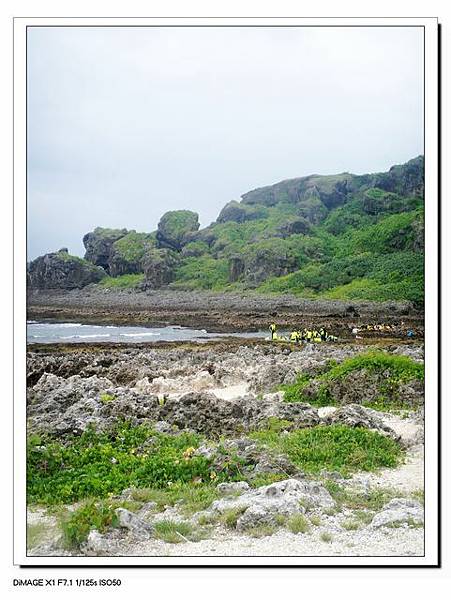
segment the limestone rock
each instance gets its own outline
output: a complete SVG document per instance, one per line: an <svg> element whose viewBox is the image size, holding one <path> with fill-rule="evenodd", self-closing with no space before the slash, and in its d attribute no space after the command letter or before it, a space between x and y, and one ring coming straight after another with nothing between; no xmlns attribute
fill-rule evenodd
<svg viewBox="0 0 451 600"><path fill-rule="evenodd" d="M398 440L399 436L387 425L383 421L376 411L366 408L356 404L351 404L339 408L333 412L329 412L324 418L324 423L328 425L335 424L341 424L350 427L361 427L378 431L379 433L387 435L393 439Z"/></svg>
<svg viewBox="0 0 451 600"><path fill-rule="evenodd" d="M248 483L244 481L240 481L238 482L227 482L221 483L216 486L217 491L223 496L225 496L237 493L241 493L250 489L250 487Z"/></svg>
<svg viewBox="0 0 451 600"><path fill-rule="evenodd" d="M178 263L178 259L177 254L170 250L166 249L153 249L146 254L143 265L145 277L144 281L141 287L144 289L159 289L169 284L174 279L175 273L175 269Z"/></svg>
<svg viewBox="0 0 451 600"><path fill-rule="evenodd" d="M293 479L288 479L273 484L250 490L235 498L223 498L212 503L207 512L221 514L231 509L242 509L242 514L237 522L237 529L242 530L262 524L271 524L275 522L277 515L289 516L294 514L306 512L304 506L313 506L323 508L331 508L336 504L326 489L316 482L304 481Z"/></svg>
<svg viewBox="0 0 451 600"><path fill-rule="evenodd" d="M117 508L115 512L118 518L118 523L120 527L128 529L134 536L143 539L148 539L151 535L153 531L152 525L134 513L124 508Z"/></svg>
<svg viewBox="0 0 451 600"><path fill-rule="evenodd" d="M30 262L27 268L27 280L28 284L31 288L42 289L71 289L82 288L92 283L98 283L106 274L102 268L95 266L84 260L76 256L72 256L68 254L67 249L62 249L58 252L45 254Z"/></svg>
<svg viewBox="0 0 451 600"><path fill-rule="evenodd" d="M116 544L98 531L94 529L89 532L87 540L81 545L81 552L86 556L111 556L117 549Z"/></svg>
<svg viewBox="0 0 451 600"><path fill-rule="evenodd" d="M199 227L198 214L188 210L167 211L160 219L156 236L158 247L173 250L180 251L187 242L192 241L189 235L198 231Z"/></svg>
<svg viewBox="0 0 451 600"><path fill-rule="evenodd" d="M98 227L94 231L86 233L83 239L83 243L86 249L85 258L88 261L105 269L108 273L110 269L110 260L113 250L113 244L128 233L127 229L113 229Z"/></svg>
<svg viewBox="0 0 451 600"><path fill-rule="evenodd" d="M403 524L407 524L422 525L424 522L424 510L422 505L418 502L414 500L402 498L394 498L383 507L382 511L376 514L373 519L371 525L373 528L377 528L385 526L399 526Z"/></svg>

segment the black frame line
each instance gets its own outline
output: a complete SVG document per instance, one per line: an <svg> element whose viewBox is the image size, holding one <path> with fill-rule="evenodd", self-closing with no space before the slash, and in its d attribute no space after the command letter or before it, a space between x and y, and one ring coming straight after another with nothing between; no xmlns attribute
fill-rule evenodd
<svg viewBox="0 0 451 600"><path fill-rule="evenodd" d="M265 569L357 569L362 568L381 569L433 569L442 567L442 441L441 418L442 413L441 376L442 347L441 324L441 269L442 265L441 254L442 227L441 216L442 186L441 150L442 146L441 127L441 84L442 64L441 60L442 38L442 29L437 17L424 17L436 19L438 40L437 47L438 65L437 82L438 104L438 140L437 144L438 156L437 174L438 224L437 239L438 261L438 331L437 340L438 356L437 373L438 377L437 392L438 407L437 418L437 459L438 481L437 490L438 502L437 525L437 563L416 565L400 564L375 565L371 564L305 564L271 564L220 564L166 565L92 564L75 565L71 564L18 564L21 569L51 568L78 569L142 568L149 569L190 569L194 568L225 569ZM25 82L26 107L25 124L26 147L25 152L26 186L26 216L25 233L28 241L28 44L28 29L35 28L170 28L272 28L377 28L423 28L423 153L426 165L425 141L426 127L425 121L426 113L426 70L425 25L380 24L361 24L352 25L344 23L335 25L291 24L272 25L208 24L173 24L143 25L131 24L113 25L80 24L68 25L25 25L25 53L26 59ZM228 556L220 555L214 556L184 555L183 558L207 559L212 558L236 559L297 558L302 559L315 558L322 559L319 555L253 556ZM13 31L13 262L15 245L14 226L15 222L14 207L15 192L14 183L14 134L14 118L15 114L14 103L14 21L24 19L52 19L60 17L12 17ZM393 558L393 555L361 556L345 555L321 555L325 558L343 559L364 558ZM13 465L15 459L14 450L15 396L13 388ZM158 19L205 19L210 17L158 17ZM13 269L13 332L14 330L14 302L15 298L14 287L15 278ZM15 370L14 354L15 346L13 333L13 377ZM146 17L108 17L112 19L129 19ZM145 555L136 558L156 558L166 559L168 558ZM258 17L258 19L275 19L284 17ZM13 507L15 498L14 489L14 468L13 471ZM345 20L361 18L359 17L338 17ZM15 531L13 518L13 552ZM426 522L423 537L425 547ZM116 558L135 558L124 555ZM406 555L401 555L397 558L411 558ZM81 555L74 555L86 559L91 558ZM423 474L425 477L425 463L423 463ZM327 17L318 17L317 19L330 19ZM26 299L26 310L28 310L28 299ZM88 17L92 19L105 17ZM182 556L174 556L177 560Z"/></svg>

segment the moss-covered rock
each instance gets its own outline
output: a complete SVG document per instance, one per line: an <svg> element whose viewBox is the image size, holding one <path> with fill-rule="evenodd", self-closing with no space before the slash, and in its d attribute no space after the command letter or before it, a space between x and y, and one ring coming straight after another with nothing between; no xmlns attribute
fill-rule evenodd
<svg viewBox="0 0 451 600"><path fill-rule="evenodd" d="M158 289L166 286L173 281L175 274L175 270L179 262L179 258L176 252L166 249L155 249L149 251L146 255L144 261L144 280L140 287L147 289Z"/></svg>
<svg viewBox="0 0 451 600"><path fill-rule="evenodd" d="M146 256L151 249L155 247L156 242L155 238L155 234L139 233L135 231L130 231L124 236L114 242L109 260L109 272L112 277L128 274L142 273L144 269L144 263Z"/></svg>
<svg viewBox="0 0 451 600"><path fill-rule="evenodd" d="M127 229L114 229L98 227L93 231L87 233L83 238L83 243L86 249L85 259L109 272L110 268L109 262L113 251L113 244L128 233Z"/></svg>
<svg viewBox="0 0 451 600"><path fill-rule="evenodd" d="M187 210L179 210L175 211L170 211L166 213L161 217L156 235L157 244L159 248L165 248L180 251L184 245L191 241L190 234L196 233L200 226L197 213Z"/></svg>
<svg viewBox="0 0 451 600"><path fill-rule="evenodd" d="M217 220L218 223L224 223L230 221L240 223L251 220L265 218L267 215L267 210L265 207L256 205L252 206L234 201L230 201L221 211Z"/></svg>
<svg viewBox="0 0 451 600"><path fill-rule="evenodd" d="M70 255L65 247L58 252L46 254L35 259L28 265L27 272L27 279L30 287L38 289L69 289L82 288L91 283L96 283L102 280L106 275L104 270L79 257Z"/></svg>

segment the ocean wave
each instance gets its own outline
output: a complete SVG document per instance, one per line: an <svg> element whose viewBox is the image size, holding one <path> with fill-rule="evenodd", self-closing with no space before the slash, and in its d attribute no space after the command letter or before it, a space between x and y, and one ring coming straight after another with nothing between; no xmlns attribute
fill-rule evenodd
<svg viewBox="0 0 451 600"><path fill-rule="evenodd" d="M129 337L134 337L153 336L158 336L162 335L160 333L150 332L146 332L144 333L123 333L119 334L120 336Z"/></svg>
<svg viewBox="0 0 451 600"><path fill-rule="evenodd" d="M106 337L110 337L110 334L78 334L80 335L65 336L61 336L61 340L62 339L89 338L98 338L102 337L102 338Z"/></svg>

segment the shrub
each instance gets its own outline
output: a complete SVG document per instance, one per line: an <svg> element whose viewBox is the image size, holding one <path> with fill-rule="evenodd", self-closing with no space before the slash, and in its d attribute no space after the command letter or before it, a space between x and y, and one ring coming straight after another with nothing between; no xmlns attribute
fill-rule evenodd
<svg viewBox="0 0 451 600"><path fill-rule="evenodd" d="M91 530L96 529L101 533L105 532L108 528L117 526L118 522L113 506L104 502L97 503L93 501L88 501L71 513L62 519L61 524L65 544L70 547L77 547L86 540Z"/></svg>
<svg viewBox="0 0 451 600"><path fill-rule="evenodd" d="M183 259L176 271L176 282L170 285L173 287L177 287L189 289L202 289L221 290L228 284L229 272L228 260L222 259L215 259L207 255L199 257L192 257Z"/></svg>
<svg viewBox="0 0 451 600"><path fill-rule="evenodd" d="M286 402L307 402L316 406L328 406L336 404L328 388L328 382L344 378L350 373L357 370L365 370L371 373L384 374L383 382L380 387L380 397L372 407L381 410L399 409L404 408L402 401L397 397L398 385L416 379L424 382L424 364L414 361L409 357L378 351L373 351L354 356L345 360L339 364L329 364L327 371L316 376L315 380L320 384L317 388L314 396L307 396L304 390L314 376L306 374L300 374L294 383L280 387L285 393L284 398Z"/></svg>
<svg viewBox="0 0 451 600"><path fill-rule="evenodd" d="M298 430L281 436L273 432L256 432L250 435L263 444L268 446L277 452L287 455L290 460L303 471L318 474L322 469L340 472L343 476L359 470L372 471L384 467L395 467L400 461L402 452L398 444L391 439L376 432L360 427L352 428L342 425L324 426L320 425L309 429Z"/></svg>

